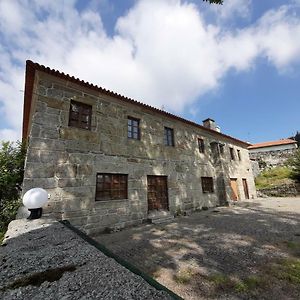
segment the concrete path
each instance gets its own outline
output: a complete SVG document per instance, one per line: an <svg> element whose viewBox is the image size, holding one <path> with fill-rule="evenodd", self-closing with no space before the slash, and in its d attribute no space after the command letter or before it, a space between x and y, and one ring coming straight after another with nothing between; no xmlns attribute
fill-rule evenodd
<svg viewBox="0 0 300 300"><path fill-rule="evenodd" d="M267 198L240 202L228 208L219 208L192 214L187 217L180 217L167 224L157 225L145 225L112 234L105 234L94 237L100 242L104 244L116 254L133 263L146 272L154 276L158 281L186 299L250 299L300 299L300 285L295 287L286 282L279 279L271 286L262 290L257 286L252 294L248 291L243 290L250 276L258 276L267 278L265 271L267 265L271 271L274 262L294 257L300 253L291 253L300 249L300 198ZM221 279L231 284L235 282L234 288L223 287L220 283ZM274 279L270 274L270 282Z"/></svg>

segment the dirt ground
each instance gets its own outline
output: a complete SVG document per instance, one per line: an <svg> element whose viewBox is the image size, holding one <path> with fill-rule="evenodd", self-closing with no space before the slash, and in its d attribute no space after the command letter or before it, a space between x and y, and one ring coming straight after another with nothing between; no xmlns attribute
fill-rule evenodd
<svg viewBox="0 0 300 300"><path fill-rule="evenodd" d="M240 202L230 207L222 207L199 212L188 216L175 218L171 223L156 225L148 224L114 233L100 235L94 238L116 254L130 262L185 299L300 299L300 198L266 198Z"/></svg>

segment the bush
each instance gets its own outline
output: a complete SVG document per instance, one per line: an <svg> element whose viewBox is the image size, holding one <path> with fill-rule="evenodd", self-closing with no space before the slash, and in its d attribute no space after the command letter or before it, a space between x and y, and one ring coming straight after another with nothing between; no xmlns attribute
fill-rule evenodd
<svg viewBox="0 0 300 300"><path fill-rule="evenodd" d="M288 164L291 168L292 170L290 176L293 179L299 182L300 184L300 149L298 149L293 157L288 160Z"/></svg>
<svg viewBox="0 0 300 300"><path fill-rule="evenodd" d="M19 142L15 143L7 142L2 142L0 147L0 240L5 232L10 221L14 219L18 208L20 203L19 200L21 188L22 183L24 174L24 163L26 151L25 145Z"/></svg>

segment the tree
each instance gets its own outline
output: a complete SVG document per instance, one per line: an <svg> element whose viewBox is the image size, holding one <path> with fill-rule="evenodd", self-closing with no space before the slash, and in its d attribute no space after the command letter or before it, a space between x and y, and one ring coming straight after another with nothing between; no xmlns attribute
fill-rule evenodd
<svg viewBox="0 0 300 300"><path fill-rule="evenodd" d="M211 4L217 4L222 5L223 4L223 0L204 0L202 1L209 2Z"/></svg>
<svg viewBox="0 0 300 300"><path fill-rule="evenodd" d="M298 149L293 157L288 160L288 164L292 167L292 170L291 177L300 183L300 149Z"/></svg>
<svg viewBox="0 0 300 300"><path fill-rule="evenodd" d="M1 142L0 151L0 235L5 231L8 224L15 217L17 210L19 206L19 199L24 173L24 162L26 153L26 149L25 145L19 142L15 144L10 142Z"/></svg>
<svg viewBox="0 0 300 300"><path fill-rule="evenodd" d="M300 132L297 131L297 132L294 138L297 142L299 148L300 146Z"/></svg>

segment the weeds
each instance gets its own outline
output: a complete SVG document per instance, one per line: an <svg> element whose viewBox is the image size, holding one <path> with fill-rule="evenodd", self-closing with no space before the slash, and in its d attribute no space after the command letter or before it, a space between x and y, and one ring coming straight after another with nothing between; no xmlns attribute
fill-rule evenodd
<svg viewBox="0 0 300 300"><path fill-rule="evenodd" d="M275 186L284 184L290 181L290 179L292 171L290 167L284 166L286 167L275 167L271 169L267 170L264 171L255 178L255 182L257 189L269 188Z"/></svg>
<svg viewBox="0 0 300 300"><path fill-rule="evenodd" d="M195 275L194 271L190 268L186 268L188 269L183 269L178 272L174 276L175 283L176 282L182 284L188 284L191 280L194 275Z"/></svg>
<svg viewBox="0 0 300 300"><path fill-rule="evenodd" d="M283 280L287 281L293 284L300 284L300 259L288 258L287 259L283 259L278 262L272 266L271 270L270 270L272 275L277 278Z"/></svg>

